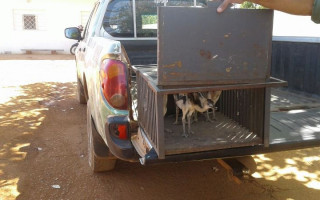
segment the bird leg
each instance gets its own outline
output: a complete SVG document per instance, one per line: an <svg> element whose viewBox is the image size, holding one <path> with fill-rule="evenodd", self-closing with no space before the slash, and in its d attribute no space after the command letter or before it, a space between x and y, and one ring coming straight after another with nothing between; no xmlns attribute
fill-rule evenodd
<svg viewBox="0 0 320 200"><path fill-rule="evenodd" d="M198 120L197 111L195 111L193 115L194 116L193 119L194 122L198 122Z"/></svg>
<svg viewBox="0 0 320 200"><path fill-rule="evenodd" d="M213 112L213 120L216 121L216 117L215 112L216 108L214 107L212 108Z"/></svg>
<svg viewBox="0 0 320 200"><path fill-rule="evenodd" d="M186 119L185 121L186 114L184 110L183 111L182 121L183 127L183 132L182 136L187 137L189 136L186 134L186 128L185 127L186 123Z"/></svg>
<svg viewBox="0 0 320 200"><path fill-rule="evenodd" d="M164 95L163 98L163 115L164 117L167 111L167 107L168 95Z"/></svg>
<svg viewBox="0 0 320 200"><path fill-rule="evenodd" d="M211 122L213 122L210 118L209 114L209 110L207 110L206 113L206 121Z"/></svg>
<svg viewBox="0 0 320 200"><path fill-rule="evenodd" d="M176 106L176 119L174 123L172 124L177 125L178 123L179 109L179 108L180 107Z"/></svg>
<svg viewBox="0 0 320 200"><path fill-rule="evenodd" d="M191 117L193 113L194 112L189 112L187 116L188 120L188 134L194 134L194 133L191 129Z"/></svg>

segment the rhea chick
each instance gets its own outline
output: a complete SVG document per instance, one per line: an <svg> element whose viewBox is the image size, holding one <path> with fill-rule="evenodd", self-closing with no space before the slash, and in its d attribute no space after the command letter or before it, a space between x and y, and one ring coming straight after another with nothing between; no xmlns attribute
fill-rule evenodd
<svg viewBox="0 0 320 200"><path fill-rule="evenodd" d="M187 96L189 94L187 93L177 93L179 94L174 94L173 97L174 97L174 101L177 102L180 98L181 100L183 96ZM199 98L199 93L195 92L193 93L189 93L193 95L193 99L196 104L198 103L200 106L199 102L201 102ZM178 124L179 114L180 109L176 104L176 113L175 122L172 124L176 125ZM197 121L197 117L196 114L195 116L196 112L194 112L194 120Z"/></svg>
<svg viewBox="0 0 320 200"><path fill-rule="evenodd" d="M208 94L207 98L212 100L214 105L213 110L212 108L213 112L213 113L212 120L211 119L210 119L208 110L207 113L207 121L214 122L212 121L213 119L214 120L216 120L215 111L215 106L217 102L218 101L222 91L209 91Z"/></svg>
<svg viewBox="0 0 320 200"><path fill-rule="evenodd" d="M189 134L193 134L193 132L191 130L191 117L194 112L197 111L202 113L206 111L211 108L214 108L214 105L212 100L210 99L201 99L204 98L200 96L199 99L195 99L193 94L191 93L188 94L180 97L176 102L177 107L181 109L182 110L182 114L183 134L181 134L185 137L188 137ZM186 134L186 127L185 129L186 121L186 116L188 120L188 134Z"/></svg>
<svg viewBox="0 0 320 200"><path fill-rule="evenodd" d="M175 103L176 102L181 99L185 97L183 96L187 96L187 93L178 93L180 94L175 94L173 95L174 99ZM180 110L178 106L176 104L176 115L175 122L173 124L177 125L178 123L179 110Z"/></svg>

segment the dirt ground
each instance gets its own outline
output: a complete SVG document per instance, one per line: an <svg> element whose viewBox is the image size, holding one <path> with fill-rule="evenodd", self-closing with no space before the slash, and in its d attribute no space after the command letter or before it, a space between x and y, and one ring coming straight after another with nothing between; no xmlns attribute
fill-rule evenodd
<svg viewBox="0 0 320 200"><path fill-rule="evenodd" d="M76 77L74 61L72 56L60 55L1 55L0 60L0 200L15 199L114 199L118 200L137 199L208 199L231 200L235 199L256 200L268 200L272 199L283 200L315 200L320 198L320 148L316 148L259 155L253 156L258 164L258 168L253 178L241 184L237 184L229 179L225 169L220 166L215 160L161 164L149 166L142 166L138 163L130 163L119 161L114 171L105 173L93 174L88 167L87 157L86 106L79 104L75 98L76 86Z"/></svg>

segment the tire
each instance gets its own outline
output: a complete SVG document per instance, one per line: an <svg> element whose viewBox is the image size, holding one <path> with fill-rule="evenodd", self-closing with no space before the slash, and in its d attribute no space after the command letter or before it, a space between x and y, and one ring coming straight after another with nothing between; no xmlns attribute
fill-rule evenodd
<svg viewBox="0 0 320 200"><path fill-rule="evenodd" d="M76 43L72 45L70 49L70 53L73 55L75 55L75 51L78 45L78 43Z"/></svg>
<svg viewBox="0 0 320 200"><path fill-rule="evenodd" d="M86 97L84 88L79 78L77 76L77 98L80 104L85 104L87 103L87 99Z"/></svg>
<svg viewBox="0 0 320 200"><path fill-rule="evenodd" d="M249 173L251 174L255 173L257 169L257 165L255 161L252 156L244 156L242 157L237 157L237 160L241 163L248 169L250 170Z"/></svg>
<svg viewBox="0 0 320 200"><path fill-rule="evenodd" d="M116 164L116 159L109 150L109 148L108 148L99 134L96 129L92 119L90 109L89 103L88 101L87 112L87 123L88 145L88 158L89 166L93 172L101 172L110 171L114 169Z"/></svg>

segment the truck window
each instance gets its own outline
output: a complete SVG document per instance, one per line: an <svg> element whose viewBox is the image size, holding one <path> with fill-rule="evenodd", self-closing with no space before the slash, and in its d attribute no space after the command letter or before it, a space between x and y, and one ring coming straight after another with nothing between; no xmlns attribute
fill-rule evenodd
<svg viewBox="0 0 320 200"><path fill-rule="evenodd" d="M136 27L137 37L157 37L157 6L202 6L202 7L207 5L207 0L135 0L136 8Z"/></svg>
<svg viewBox="0 0 320 200"><path fill-rule="evenodd" d="M103 27L107 33L114 37L122 37L126 38L135 37L157 37L157 6L200 6L202 7L207 5L207 0L113 0L108 4L103 21ZM135 17L134 19L133 12L133 5L135 5Z"/></svg>
<svg viewBox="0 0 320 200"><path fill-rule="evenodd" d="M103 21L103 27L111 36L116 37L133 37L134 35L133 14L132 4L132 0L113 0L108 4Z"/></svg>
<svg viewBox="0 0 320 200"><path fill-rule="evenodd" d="M154 0L136 0L136 25L137 37L157 37L157 5Z"/></svg>
<svg viewBox="0 0 320 200"><path fill-rule="evenodd" d="M207 1L209 0L155 0L153 1L157 3L157 5L164 6L198 6L203 7L207 5Z"/></svg>
<svg viewBox="0 0 320 200"><path fill-rule="evenodd" d="M167 6L194 6L194 0L176 0L172 1L168 1L166 5Z"/></svg>
<svg viewBox="0 0 320 200"><path fill-rule="evenodd" d="M96 17L97 10L100 4L98 2L94 7L90 15L85 28L83 35L85 41L87 40L89 36L92 36L93 32L93 26L94 28L93 24L94 24L92 20Z"/></svg>

